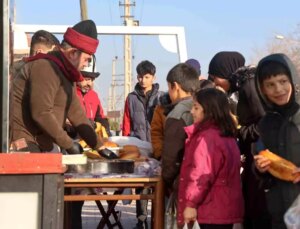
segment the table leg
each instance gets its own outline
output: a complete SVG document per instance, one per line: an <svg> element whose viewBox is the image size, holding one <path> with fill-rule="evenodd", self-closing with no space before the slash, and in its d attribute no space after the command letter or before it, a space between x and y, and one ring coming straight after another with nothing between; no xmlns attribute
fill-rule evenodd
<svg viewBox="0 0 300 229"><path fill-rule="evenodd" d="M153 208L152 227L154 229L163 229L164 227L164 212L165 208L164 199L164 188L163 181L162 179L158 182L157 182L154 188L154 195Z"/></svg>
<svg viewBox="0 0 300 229"><path fill-rule="evenodd" d="M117 214L117 213L120 213L114 210L118 202L118 200L110 200L112 201L107 201L108 207L107 205L107 209L106 213L105 210L103 206L100 201L95 201L102 216L102 218L99 223L97 229L101 229L105 227L106 224L108 227L109 228L113 228L118 225L119 229L123 229L120 219ZM111 214L115 220L115 223L111 223L109 218ZM117 190L119 191L115 191L114 194L121 194L122 192L122 190ZM107 193L103 193L103 195L107 195Z"/></svg>

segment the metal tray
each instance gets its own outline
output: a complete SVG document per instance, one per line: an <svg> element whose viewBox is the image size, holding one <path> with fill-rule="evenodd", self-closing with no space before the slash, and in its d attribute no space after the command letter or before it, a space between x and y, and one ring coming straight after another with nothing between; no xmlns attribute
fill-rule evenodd
<svg viewBox="0 0 300 229"><path fill-rule="evenodd" d="M92 173L98 173L107 174L114 173L118 174L129 173L134 173L134 161L132 160L124 160L116 159L112 160L98 159L88 159L87 168L87 172Z"/></svg>

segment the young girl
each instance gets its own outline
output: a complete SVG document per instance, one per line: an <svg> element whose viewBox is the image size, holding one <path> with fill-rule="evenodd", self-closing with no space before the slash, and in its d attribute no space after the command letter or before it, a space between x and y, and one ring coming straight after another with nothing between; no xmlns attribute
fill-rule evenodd
<svg viewBox="0 0 300 229"><path fill-rule="evenodd" d="M186 141L185 151L180 173L178 201L178 225L182 226L186 223L193 224L193 221L197 221L202 229L231 229L234 223L242 222L243 216L243 202L240 175L240 154L235 137L236 131L236 124L231 114L227 96L219 90L211 88L198 91L195 95L193 106L191 111L194 120L194 124L185 128L188 137Z"/></svg>

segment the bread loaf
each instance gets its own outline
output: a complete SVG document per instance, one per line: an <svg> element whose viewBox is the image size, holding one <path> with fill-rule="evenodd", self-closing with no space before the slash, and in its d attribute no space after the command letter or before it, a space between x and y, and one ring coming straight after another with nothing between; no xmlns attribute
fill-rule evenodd
<svg viewBox="0 0 300 229"><path fill-rule="evenodd" d="M273 153L266 149L267 150L260 151L259 154L267 158L271 161L270 167L268 171L271 174L275 177L282 180L289 181L294 181L295 178L299 176L300 176L300 173L293 174L293 173L297 167L291 162Z"/></svg>
<svg viewBox="0 0 300 229"><path fill-rule="evenodd" d="M106 147L111 148L115 147L119 147L119 145L118 144L111 141L104 141L103 145Z"/></svg>
<svg viewBox="0 0 300 229"><path fill-rule="evenodd" d="M119 158L122 159L132 159L139 158L140 156L140 152L137 146L133 145L124 145L122 149L119 150Z"/></svg>

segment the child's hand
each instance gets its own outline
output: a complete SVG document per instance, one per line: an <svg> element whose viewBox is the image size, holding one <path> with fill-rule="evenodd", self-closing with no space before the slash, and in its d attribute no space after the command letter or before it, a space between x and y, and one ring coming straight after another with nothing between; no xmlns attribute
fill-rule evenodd
<svg viewBox="0 0 300 229"><path fill-rule="evenodd" d="M194 208L186 207L183 213L185 223L188 223L192 221L196 221L197 215L197 210Z"/></svg>
<svg viewBox="0 0 300 229"><path fill-rule="evenodd" d="M292 173L297 175L293 182L294 183L296 184L297 183L300 181L300 168L299 167L293 171L294 172Z"/></svg>
<svg viewBox="0 0 300 229"><path fill-rule="evenodd" d="M261 155L256 155L254 156L255 164L256 168L260 171L258 172L265 173L270 167L271 161L267 158Z"/></svg>

